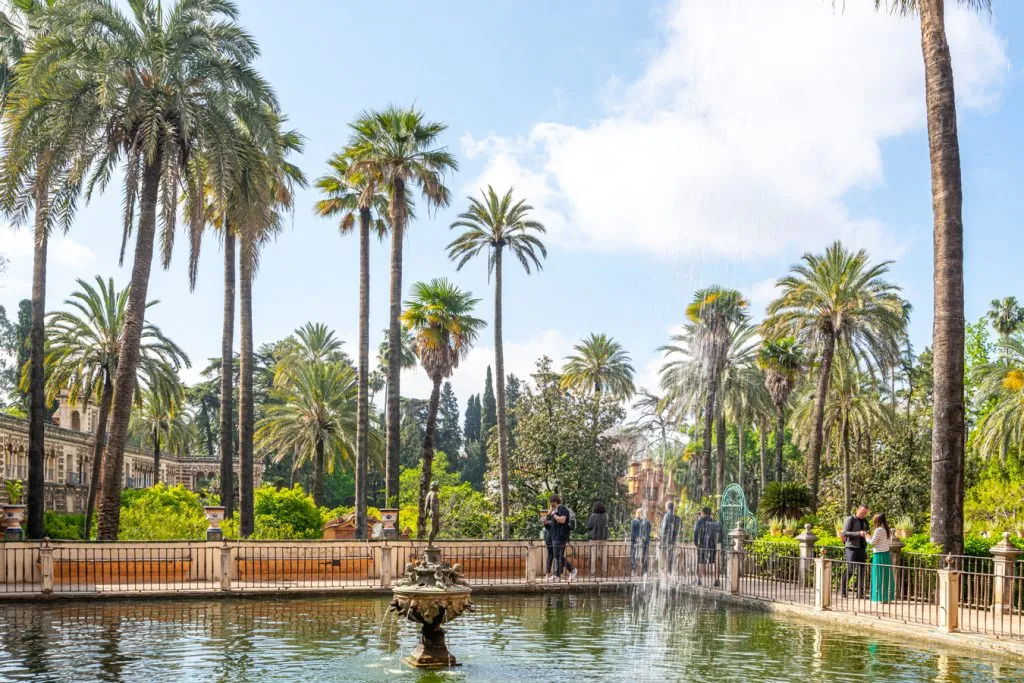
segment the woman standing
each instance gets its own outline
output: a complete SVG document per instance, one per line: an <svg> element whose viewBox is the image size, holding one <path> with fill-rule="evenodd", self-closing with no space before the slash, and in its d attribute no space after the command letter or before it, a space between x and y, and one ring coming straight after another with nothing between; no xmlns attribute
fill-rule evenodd
<svg viewBox="0 0 1024 683"><path fill-rule="evenodd" d="M606 509L602 502L598 501L593 504L592 511L587 520L587 528L588 536L591 541L607 541L609 536L608 527L608 522Z"/></svg>
<svg viewBox="0 0 1024 683"><path fill-rule="evenodd" d="M873 549L871 576L871 602L888 603L894 598L895 584L890 550L891 538L891 532L884 513L879 513L873 517L874 530L871 537L867 539L866 532L862 532Z"/></svg>

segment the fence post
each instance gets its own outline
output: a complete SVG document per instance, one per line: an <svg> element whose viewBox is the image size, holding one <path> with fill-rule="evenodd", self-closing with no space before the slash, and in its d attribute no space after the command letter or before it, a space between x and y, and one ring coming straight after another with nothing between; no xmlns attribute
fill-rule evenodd
<svg viewBox="0 0 1024 683"><path fill-rule="evenodd" d="M950 633L958 630L960 573L953 569L954 561L951 555L946 555L946 568L938 570L939 594L939 626L944 631Z"/></svg>
<svg viewBox="0 0 1024 683"><path fill-rule="evenodd" d="M375 561L379 569L381 587L387 588L391 585L392 579L392 573L391 548L385 540L382 544L374 548L376 556Z"/></svg>
<svg viewBox="0 0 1024 683"><path fill-rule="evenodd" d="M795 538L799 544L799 554L798 577L800 586L806 586L807 577L814 559L814 548L815 544L818 539L816 535L811 532L812 527L809 523L804 525L804 531Z"/></svg>
<svg viewBox="0 0 1024 683"><path fill-rule="evenodd" d="M729 534L729 537L732 541L732 551L729 556L728 560L729 582L729 591L734 594L740 592L740 580L744 548L744 544L749 537L744 528L744 523L742 519L738 521L736 529Z"/></svg>
<svg viewBox="0 0 1024 683"><path fill-rule="evenodd" d="M1010 541L1010 532L1003 532L1001 541L989 550L994 557L993 586L993 612L996 619L1000 619L1004 613L1011 613L1014 602L1013 590L1014 586L1015 564L1022 553Z"/></svg>
<svg viewBox="0 0 1024 683"><path fill-rule="evenodd" d="M525 576L525 581L528 586L536 583L536 567L534 563L534 541L528 540L526 547Z"/></svg>
<svg viewBox="0 0 1024 683"><path fill-rule="evenodd" d="M814 583L815 605L816 610L821 611L825 611L830 609L831 599L831 577L832 573L831 564L831 560L827 557L825 548L822 548L820 556L814 559Z"/></svg>
<svg viewBox="0 0 1024 683"><path fill-rule="evenodd" d="M598 549L595 544L600 542L594 541L588 541L589 557L589 576L592 580L596 576L597 570L597 561Z"/></svg>
<svg viewBox="0 0 1024 683"><path fill-rule="evenodd" d="M41 591L44 593L51 593L53 588L53 548L49 544L49 538L44 538L39 550L41 577Z"/></svg>
<svg viewBox="0 0 1024 683"><path fill-rule="evenodd" d="M226 541L221 547L220 552L220 578L221 590L226 591L231 591L232 560L231 549Z"/></svg>

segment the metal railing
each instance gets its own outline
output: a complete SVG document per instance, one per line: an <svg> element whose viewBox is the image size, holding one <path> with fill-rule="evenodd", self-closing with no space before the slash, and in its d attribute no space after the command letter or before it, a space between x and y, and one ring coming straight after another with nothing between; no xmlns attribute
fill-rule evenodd
<svg viewBox="0 0 1024 683"><path fill-rule="evenodd" d="M258 542L243 541L226 544L221 552L229 555L230 586L232 590L313 588L366 587L380 585L380 561L374 547L366 543L354 544L325 541L311 542Z"/></svg>
<svg viewBox="0 0 1024 683"><path fill-rule="evenodd" d="M742 553L738 553L739 581L739 593L766 600L808 605L814 605L814 573L812 560L795 557L788 553L780 554L771 549L764 551L754 549L751 545L747 545Z"/></svg>
<svg viewBox="0 0 1024 683"><path fill-rule="evenodd" d="M114 593L213 590L219 585L219 555L216 548L203 543L171 542L143 546L68 542L53 546L43 552L49 554L51 591L66 593Z"/></svg>

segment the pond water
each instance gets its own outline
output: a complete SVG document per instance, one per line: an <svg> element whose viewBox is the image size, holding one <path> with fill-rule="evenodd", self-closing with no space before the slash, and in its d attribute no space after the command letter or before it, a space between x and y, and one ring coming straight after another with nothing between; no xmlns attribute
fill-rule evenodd
<svg viewBox="0 0 1024 683"><path fill-rule="evenodd" d="M477 611L449 624L449 646L464 665L445 673L415 672L399 662L416 644L414 625L392 622L385 597L269 598L177 601L59 602L38 605L0 604L0 680L63 681L404 681L760 681L957 681L1024 680L1024 665L1007 660L980 660L865 634L852 634L692 597L652 600L630 593L477 597Z"/></svg>

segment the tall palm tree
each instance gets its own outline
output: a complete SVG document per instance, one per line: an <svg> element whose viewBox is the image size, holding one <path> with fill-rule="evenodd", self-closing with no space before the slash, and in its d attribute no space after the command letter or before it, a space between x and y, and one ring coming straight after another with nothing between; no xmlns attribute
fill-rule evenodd
<svg viewBox="0 0 1024 683"><path fill-rule="evenodd" d="M273 131L275 99L270 89L251 67L259 51L253 39L236 24L237 10L230 1L200 2L181 0L167 9L157 0L137 0L128 5L128 15L106 0L79 0L73 3L54 3L63 20L52 22L31 53L21 60L14 92L23 94L8 126L18 150L7 155L8 173L24 182L51 141L48 136L30 134L45 125L57 128L73 158L65 181L54 194L72 195L88 172L87 195L104 188L116 167L123 162L125 187L123 253L133 230L137 234L130 292L126 311L122 355L115 378L109 451L110 467L106 468L99 532L100 539L115 540L119 524L120 474L126 440L159 213L162 264L167 267L172 253L179 193L202 194L199 159L204 157L219 176L217 186L227 188L236 151L232 142L237 118L246 119L247 127L269 140ZM186 218L193 236L201 233L205 217L202 210L192 210ZM48 173L53 166L47 162L41 168Z"/></svg>
<svg viewBox="0 0 1024 683"><path fill-rule="evenodd" d="M175 376L174 381L156 389L143 392L133 412L129 432L143 443L150 443L153 449L153 485L160 483L161 454L162 448L180 457L186 450L188 439L187 423L183 416L184 404L184 388Z"/></svg>
<svg viewBox="0 0 1024 683"><path fill-rule="evenodd" d="M410 185L418 186L429 207L447 207L450 202L450 191L444 184L444 175L459 168L455 158L446 148L436 146L438 137L448 128L445 124L425 121L422 112L390 106L384 110L364 112L351 126L353 132L347 148L351 173L376 180L389 196L388 218L392 229L389 321L388 340L391 348L399 348L401 340L402 250L409 213ZM387 379L385 496L389 505L397 505L399 480L400 412L400 357L396 355L389 357Z"/></svg>
<svg viewBox="0 0 1024 683"><path fill-rule="evenodd" d="M711 456L712 436L715 418L719 411L720 399L719 393L721 378L732 342L732 330L735 325L746 321L748 302L737 290L714 286L696 292L686 311L686 316L695 329L694 358L703 370L703 379L705 400L703 445L701 463L701 486L703 497L712 493L711 475Z"/></svg>
<svg viewBox="0 0 1024 683"><path fill-rule="evenodd" d="M471 315L479 300L473 298L471 293L463 291L445 279L435 279L428 282L419 282L413 285L411 296L401 317L402 325L415 335L416 352L433 385L429 403L423 445L419 499L418 532L421 539L426 535L425 501L432 477L433 443L442 381L450 376L469 352L485 322Z"/></svg>
<svg viewBox="0 0 1024 683"><path fill-rule="evenodd" d="M818 361L818 376L815 394L813 426L808 448L806 479L816 506L819 488L824 416L832 365L837 348L847 349L857 362L866 364L870 370L874 366L889 366L897 361L899 354L898 344L907 322L900 287L885 279L891 262L871 263L866 251L849 252L838 241L827 247L824 255L804 254L800 263L791 267L790 274L777 282L782 294L767 307L769 317L763 324L766 336L794 336L805 346L814 350Z"/></svg>
<svg viewBox="0 0 1024 683"><path fill-rule="evenodd" d="M355 478L356 538L365 538L366 524L369 411L369 288L370 284L369 265L370 235L372 231L381 241L387 234L387 196L370 177L351 173L349 159L342 153L333 155L329 161L330 172L316 180L316 186L325 197L315 204L315 212L321 217L335 217L339 219L339 232L343 236L353 232L358 214L360 247L359 266L359 316L357 372L358 376L358 408L356 469Z"/></svg>
<svg viewBox="0 0 1024 683"><path fill-rule="evenodd" d="M1006 454L1011 446L1024 444L1024 341L1017 337L1011 337L1006 340L1004 351L1000 358L979 368L976 379L979 385L978 400L984 404L992 403L992 407L978 423L976 443L982 456L990 456L996 450L1005 464Z"/></svg>
<svg viewBox="0 0 1024 683"><path fill-rule="evenodd" d="M728 419L737 427L737 464L736 483L744 489L744 453L746 429L752 422L756 423L768 410L770 399L764 383L764 377L756 363L758 348L756 328L744 322L736 325L732 333L732 339L722 375L722 405L719 418L722 424ZM724 490L725 468L725 434L718 440L717 485L716 491L720 496Z"/></svg>
<svg viewBox="0 0 1024 683"><path fill-rule="evenodd" d="M764 383L770 395L776 411L775 448L775 475L774 480L781 483L783 479L783 445L785 434L786 412L786 404L804 367L805 359L803 350L796 338L791 336L773 339L765 339L759 351L757 361L759 366L764 372Z"/></svg>
<svg viewBox="0 0 1024 683"><path fill-rule="evenodd" d="M1024 308L1018 302L1017 298L1012 296L996 299L991 301L987 315L994 329L1000 336L1004 349L1008 347L1009 338L1024 325Z"/></svg>
<svg viewBox="0 0 1024 683"><path fill-rule="evenodd" d="M618 342L606 335L593 333L574 346L576 353L566 357L561 379L562 388L575 390L598 397L602 395L609 395L619 400L627 400L635 394L635 387L633 381L634 371L630 357Z"/></svg>
<svg viewBox="0 0 1024 683"><path fill-rule="evenodd" d="M469 196L470 207L449 227L465 230L447 246L449 256L459 270L470 260L483 252L487 253L488 275L494 274L495 281L494 318L498 445L501 498L501 526L502 538L508 538L507 520L509 500L508 481L508 427L505 388L502 321L503 254L506 249L518 260L528 275L532 268L542 269L541 259L547 258L546 248L536 234L547 232L541 223L531 218L532 207L523 200L514 201L511 187L500 199L492 187L488 186L487 191L482 193L483 201Z"/></svg>
<svg viewBox="0 0 1024 683"><path fill-rule="evenodd" d="M933 385L934 398L932 442L931 537L948 552L960 553L963 546L963 490L965 437L964 370L965 318L964 314L962 184L952 63L945 28L945 0L875 0L876 8L884 6L895 7L907 13L917 11L920 17L922 55L924 60L926 101L932 186L934 261ZM991 0L954 0L960 5L975 9L991 9Z"/></svg>
<svg viewBox="0 0 1024 683"><path fill-rule="evenodd" d="M81 279L77 281L79 287L64 304L71 310L56 311L48 316L46 353L47 397L49 403L66 391L69 403L86 405L97 400L99 409L85 517L86 539L90 531L103 464L109 414L114 398L114 380L121 351L123 329L129 293L127 289L117 290L112 279L105 281L97 275L95 286ZM137 398L144 391L163 391L177 381L177 373L183 367L190 367L190 362L185 352L153 325L145 323L140 340L140 361L133 392ZM149 301L147 308L157 305L158 301Z"/></svg>
<svg viewBox="0 0 1024 683"><path fill-rule="evenodd" d="M336 361L306 362L299 364L289 376L287 385L274 388L275 402L269 405L255 432L255 443L260 453L264 453L279 461L294 454L296 467L313 462L312 496L318 505L325 505L324 488L324 474L334 472L339 465L351 466L355 459L357 381L355 371L346 363ZM371 431L369 442L373 454L380 452L380 435Z"/></svg>
<svg viewBox="0 0 1024 683"><path fill-rule="evenodd" d="M253 391L253 367L254 363L252 297L252 283L258 269L261 249L282 229L285 212L293 211L295 186L305 186L306 182L303 172L284 158L291 152L301 152L304 140L295 130L283 131L278 127L282 121L275 117L275 138L273 144L259 150L262 160L252 171L258 176L251 217L236 227L239 237L240 372L239 377L239 499L240 516L239 533L246 538L255 530L253 489L254 485L253 473L255 414Z"/></svg>

